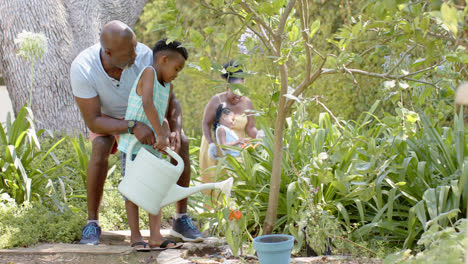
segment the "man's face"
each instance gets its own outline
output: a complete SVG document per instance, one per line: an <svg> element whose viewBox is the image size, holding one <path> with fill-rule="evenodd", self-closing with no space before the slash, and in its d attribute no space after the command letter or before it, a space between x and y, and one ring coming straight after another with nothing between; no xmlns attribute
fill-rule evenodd
<svg viewBox="0 0 468 264"><path fill-rule="evenodd" d="M132 37L127 39L123 39L119 45L111 51L111 57L113 65L123 70L130 67L130 66L134 64L137 54L136 55L136 50L137 42L134 33Z"/></svg>

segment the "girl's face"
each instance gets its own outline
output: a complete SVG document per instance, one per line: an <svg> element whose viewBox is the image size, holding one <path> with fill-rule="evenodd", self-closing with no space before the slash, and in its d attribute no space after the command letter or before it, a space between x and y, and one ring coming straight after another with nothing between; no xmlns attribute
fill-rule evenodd
<svg viewBox="0 0 468 264"><path fill-rule="evenodd" d="M228 114L223 114L221 118L220 119L220 124L225 126L229 128L233 128L232 127L234 123L234 113L232 112Z"/></svg>
<svg viewBox="0 0 468 264"><path fill-rule="evenodd" d="M171 52L170 56L162 56L161 60L158 63L159 69L158 76L158 80L159 78L163 79L158 81L164 81L162 82L169 83L173 81L173 80L177 78L179 72L184 68L185 64L185 60L183 56L177 52Z"/></svg>

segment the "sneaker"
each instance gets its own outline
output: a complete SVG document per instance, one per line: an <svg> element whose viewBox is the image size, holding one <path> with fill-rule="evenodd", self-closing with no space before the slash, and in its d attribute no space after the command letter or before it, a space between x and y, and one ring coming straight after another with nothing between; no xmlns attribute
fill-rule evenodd
<svg viewBox="0 0 468 264"><path fill-rule="evenodd" d="M101 234L101 228L96 223L92 222L85 225L82 229L82 237L80 241L80 244L94 245L98 245L99 243L100 238Z"/></svg>
<svg viewBox="0 0 468 264"><path fill-rule="evenodd" d="M170 234L175 237L181 238L184 242L201 242L204 240L203 236L199 230L194 226L191 220L188 216L185 215L177 219L173 219L173 223L171 231L170 229Z"/></svg>

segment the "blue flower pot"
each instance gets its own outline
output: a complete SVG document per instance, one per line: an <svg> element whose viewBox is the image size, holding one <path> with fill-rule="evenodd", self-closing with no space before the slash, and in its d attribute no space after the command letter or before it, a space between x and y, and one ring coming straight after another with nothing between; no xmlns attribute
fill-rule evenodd
<svg viewBox="0 0 468 264"><path fill-rule="evenodd" d="M273 234L256 237L253 241L253 245L257 253L259 260L260 264L288 264L289 262L294 242L294 237L289 235L279 234Z"/></svg>

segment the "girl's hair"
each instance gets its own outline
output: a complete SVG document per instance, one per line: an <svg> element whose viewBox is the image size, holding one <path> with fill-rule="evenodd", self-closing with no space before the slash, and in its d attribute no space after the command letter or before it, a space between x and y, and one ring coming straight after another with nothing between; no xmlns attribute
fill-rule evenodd
<svg viewBox="0 0 468 264"><path fill-rule="evenodd" d="M239 79L243 80L244 78L232 76L236 73L242 73L243 71L237 63L233 60L232 60L222 66L226 69L227 72L223 74L221 74L221 77L226 80L230 83ZM233 67L237 69L235 72L227 71L228 66L229 67Z"/></svg>
<svg viewBox="0 0 468 264"><path fill-rule="evenodd" d="M171 51L176 52L180 54L184 57L185 60L187 60L189 55L187 50L180 42L176 41L174 41L167 43L167 38L164 38L164 39L157 41L153 49L153 57L157 57L160 52Z"/></svg>
<svg viewBox="0 0 468 264"><path fill-rule="evenodd" d="M218 107L216 111L215 119L213 123L213 130L216 132L217 127L220 125L219 122L220 119L222 115L227 115L231 113L232 111L232 110L226 107L225 108L225 103L221 103Z"/></svg>

